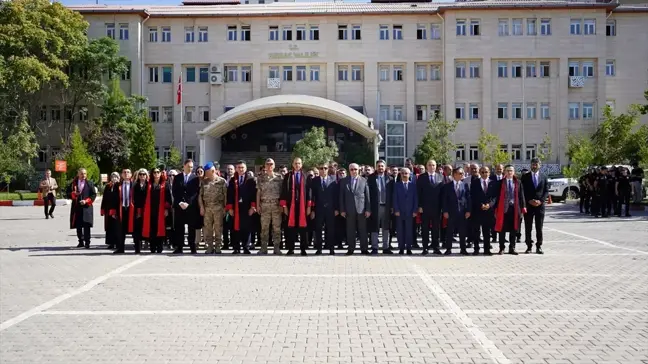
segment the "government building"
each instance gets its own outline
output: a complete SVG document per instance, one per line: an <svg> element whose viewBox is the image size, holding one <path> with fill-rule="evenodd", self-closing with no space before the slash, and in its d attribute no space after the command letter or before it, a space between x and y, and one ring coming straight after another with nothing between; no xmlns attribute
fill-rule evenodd
<svg viewBox="0 0 648 364"><path fill-rule="evenodd" d="M178 6L133 6L97 5L72 7L90 22L89 37L110 36L119 42L122 53L130 59L130 71L120 77L125 92L147 96L149 114L155 127L158 156L163 159L173 146L184 149L184 154L203 163L214 159L226 163L242 158L248 161L271 155L285 164L294 145L312 125L324 126L329 139L338 142L343 153L351 146L365 145L391 165L402 165L422 138L429 118L439 112L448 120L460 120L454 136L457 161L479 161L478 141L481 128L498 135L515 163L525 163L537 154L545 135L551 138L552 163L566 164L566 134L592 131L601 120L605 105L623 113L631 103L645 102L642 95L648 87L648 6L594 1L502 1L389 3L297 2L194 0ZM40 154L47 161L61 136L53 135L49 148ZM61 110L53 104L46 112L48 118L60 118ZM178 103L178 89L182 90L182 103Z"/></svg>

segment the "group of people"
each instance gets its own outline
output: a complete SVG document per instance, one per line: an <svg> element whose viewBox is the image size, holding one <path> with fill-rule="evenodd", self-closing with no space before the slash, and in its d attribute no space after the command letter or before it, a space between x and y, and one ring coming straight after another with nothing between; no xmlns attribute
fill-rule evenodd
<svg viewBox="0 0 648 364"><path fill-rule="evenodd" d="M162 253L166 242L176 255L183 253L186 242L191 253L197 253L199 242L204 241L206 254L219 254L230 246L233 254L248 254L258 244L258 254L267 254L271 245L275 254L282 255L282 247L292 256L298 246L302 256L312 246L318 256L325 250L332 254L346 245L347 255L354 254L358 246L363 255L392 254L392 238L397 237L399 254L413 254L411 250L419 248L416 237L421 236L421 254L450 255L457 236L460 255L479 254L492 255L491 243L499 243L498 255L505 253L507 241L509 254L517 255L516 243L520 242L522 218L525 222L526 253L533 253L542 254L544 209L548 193L547 177L540 172L540 160L533 159L530 171L518 178L513 166L496 165L493 172L488 167L472 164L466 169L449 165L438 166L432 159L424 166L414 167L409 159L404 168L388 167L383 160L377 161L374 168L351 164L346 171L333 162L320 164L313 170L304 170L301 158L294 158L290 172L284 165L276 169L273 159L267 159L263 169L256 177L243 161L227 167L223 178L214 162L194 169L194 161L185 160L182 172L140 169L134 177L129 169L112 173L103 193L101 208L106 234L106 244L117 254L125 253L126 235L132 235L135 253L140 253L145 242L153 253ZM66 190L71 202L70 227L76 229L80 247L89 248L96 190L83 168ZM531 236L534 223L536 232L534 243Z"/></svg>
<svg viewBox="0 0 648 364"><path fill-rule="evenodd" d="M644 177L644 173L643 169L635 165L631 171L627 168L623 166L618 166L594 168L579 178L579 183L580 199L579 208L581 213L590 214L595 217L608 217L613 214L617 216L622 216L622 208L625 204L625 216L630 218L630 203L639 203L643 200L642 182Z"/></svg>

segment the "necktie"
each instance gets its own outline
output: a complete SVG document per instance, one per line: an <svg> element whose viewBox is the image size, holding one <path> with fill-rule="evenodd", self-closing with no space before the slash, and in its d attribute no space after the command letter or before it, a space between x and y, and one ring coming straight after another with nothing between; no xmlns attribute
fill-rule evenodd
<svg viewBox="0 0 648 364"><path fill-rule="evenodd" d="M533 179L534 187L538 188L537 187L537 177L535 173L533 175Z"/></svg>
<svg viewBox="0 0 648 364"><path fill-rule="evenodd" d="M184 183L187 184L189 175L187 174L185 174Z"/></svg>
<svg viewBox="0 0 648 364"><path fill-rule="evenodd" d="M455 187L457 199L461 198L460 197L460 184L457 182L455 182Z"/></svg>
<svg viewBox="0 0 648 364"><path fill-rule="evenodd" d="M434 177L431 173L430 175L430 183L433 184L434 184Z"/></svg>
<svg viewBox="0 0 648 364"><path fill-rule="evenodd" d="M408 191L408 184L410 183L406 182L404 184L406 192Z"/></svg>
<svg viewBox="0 0 648 364"><path fill-rule="evenodd" d="M353 178L353 182L352 187L354 191L355 191L357 180L357 178Z"/></svg>
<svg viewBox="0 0 648 364"><path fill-rule="evenodd" d="M128 207L128 204L127 204L129 193L128 194L129 188L128 189L129 184L126 183L125 185L124 183L123 196L123 205L124 207Z"/></svg>
<svg viewBox="0 0 648 364"><path fill-rule="evenodd" d="M239 185L242 185L243 183L243 176L240 176L239 179Z"/></svg>
<svg viewBox="0 0 648 364"><path fill-rule="evenodd" d="M511 180L510 179L508 183L509 187L509 194L511 197L512 199L513 193L513 185Z"/></svg>
<svg viewBox="0 0 648 364"><path fill-rule="evenodd" d="M487 190L487 184L486 180L483 180L483 189L485 193Z"/></svg>
<svg viewBox="0 0 648 364"><path fill-rule="evenodd" d="M295 176L296 183L299 184L300 182L300 173L296 173Z"/></svg>
<svg viewBox="0 0 648 364"><path fill-rule="evenodd" d="M326 186L326 180L324 179L322 179L322 188L325 188Z"/></svg>

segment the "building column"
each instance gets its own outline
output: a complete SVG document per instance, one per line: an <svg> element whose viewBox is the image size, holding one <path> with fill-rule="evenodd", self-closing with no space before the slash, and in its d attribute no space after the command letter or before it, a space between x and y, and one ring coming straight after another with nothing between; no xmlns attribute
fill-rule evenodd
<svg viewBox="0 0 648 364"><path fill-rule="evenodd" d="M375 161L377 161L379 158L379 147L382 141L382 138L378 132L374 138L373 144L374 160Z"/></svg>
<svg viewBox="0 0 648 364"><path fill-rule="evenodd" d="M199 163L197 164L201 165L205 164L208 159L207 160L206 152L205 135L201 132L199 132L198 134L199 142L199 146L198 157Z"/></svg>
<svg viewBox="0 0 648 364"><path fill-rule="evenodd" d="M569 75L568 71L569 67L569 61L568 57L562 57L558 59L556 70L551 70L557 79L557 88L558 88L555 99L557 107L555 115L556 120L552 122L556 129L555 139L551 138L556 141L556 146L554 150L556 153L559 164L566 164L567 161L566 156L566 136L569 131L569 99Z"/></svg>
<svg viewBox="0 0 648 364"><path fill-rule="evenodd" d="M335 88L336 80L337 73L335 67L335 62L326 62L326 91L327 89L326 95L329 100L337 101L336 96L336 92Z"/></svg>

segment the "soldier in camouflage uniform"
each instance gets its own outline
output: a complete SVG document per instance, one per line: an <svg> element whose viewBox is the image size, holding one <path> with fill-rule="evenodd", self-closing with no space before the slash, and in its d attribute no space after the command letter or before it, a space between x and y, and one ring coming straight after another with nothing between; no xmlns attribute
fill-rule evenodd
<svg viewBox="0 0 648 364"><path fill-rule="evenodd" d="M204 223L203 230L204 238L207 248L204 254L220 254L222 242L222 228L227 198L227 185L224 178L218 176L214 166L211 162L204 166L205 177L201 186L199 196L199 201L200 215L204 217ZM214 246L214 234L216 242Z"/></svg>
<svg viewBox="0 0 648 364"><path fill-rule="evenodd" d="M272 239L274 246L274 255L281 255L281 230L282 214L279 205L279 201L283 180L282 175L273 172L275 165L273 159L269 158L265 162L265 171L259 175L257 183L257 201L258 211L261 221L261 249L258 254L267 254L270 229L270 225L272 225Z"/></svg>

